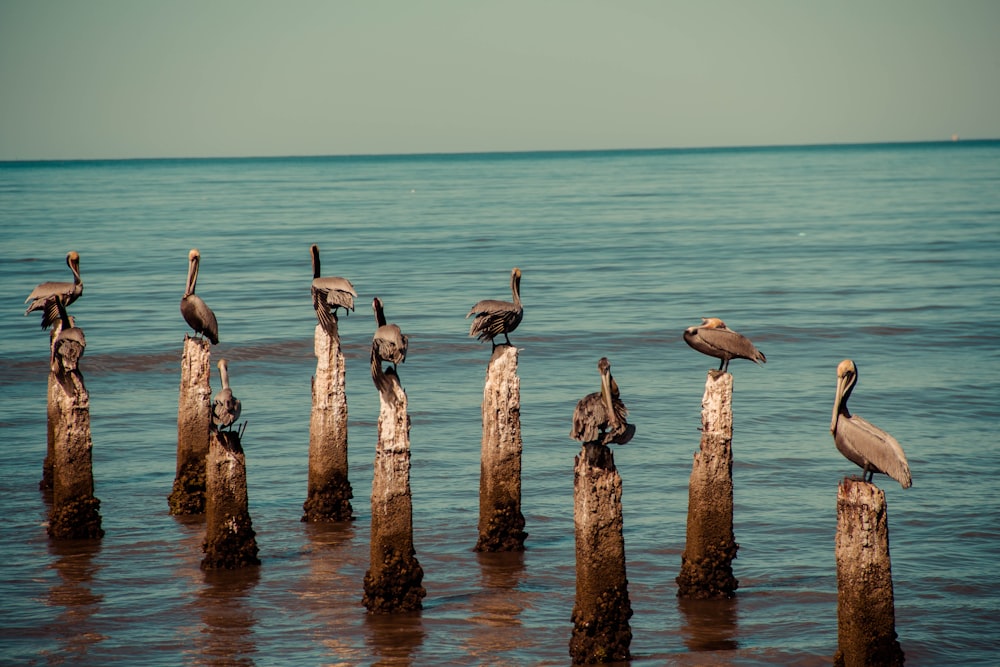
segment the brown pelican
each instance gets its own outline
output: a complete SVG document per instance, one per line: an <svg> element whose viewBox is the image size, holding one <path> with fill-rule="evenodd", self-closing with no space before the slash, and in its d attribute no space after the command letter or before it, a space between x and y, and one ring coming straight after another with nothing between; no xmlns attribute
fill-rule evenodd
<svg viewBox="0 0 1000 667"><path fill-rule="evenodd" d="M875 472L885 474L899 482L904 489L913 485L908 463L900 444L889 434L856 415L851 415L846 404L858 379L857 367L852 360L842 360L837 369L837 385L830 429L837 448L846 458L863 469L862 480L870 482Z"/></svg>
<svg viewBox="0 0 1000 667"><path fill-rule="evenodd" d="M200 253L196 248L189 251L189 265L186 289L180 304L180 310L187 324L198 334L204 334L214 345L219 343L217 321L213 312L195 292L200 262Z"/></svg>
<svg viewBox="0 0 1000 667"><path fill-rule="evenodd" d="M387 361L393 363L394 369L398 363L405 362L408 346L408 336L404 335L396 324L387 324L384 314L383 305L380 299L376 297L372 303L373 310L375 314L376 326L372 344L372 351L373 357L377 356L380 361Z"/></svg>
<svg viewBox="0 0 1000 667"><path fill-rule="evenodd" d="M683 335L685 342L694 349L706 355L721 359L719 371L728 372L728 364L731 359L738 358L748 359L757 363L766 363L765 355L756 348L748 338L728 328L720 318L702 318L702 325L687 328Z"/></svg>
<svg viewBox="0 0 1000 667"><path fill-rule="evenodd" d="M332 333L338 319L336 310L340 307L354 311L354 299L357 294L351 282L345 278L333 276L329 277L321 277L321 266L318 246L314 243L311 248L313 271L313 279L311 287L314 308L319 322L327 332Z"/></svg>
<svg viewBox="0 0 1000 667"><path fill-rule="evenodd" d="M635 426L627 423L628 410L620 398L618 386L611 373L610 361L602 357L597 365L601 378L601 390L586 396L577 403L573 417L573 423L570 435L573 439L586 443L597 442L605 445L609 443L627 444L635 434Z"/></svg>
<svg viewBox="0 0 1000 667"><path fill-rule="evenodd" d="M86 342L83 330L76 327L73 318L69 316L63 303L61 295L55 295L54 300L61 323L60 330L56 335L51 345L50 366L54 372L61 367L63 371L71 371L77 368L79 360L83 355L86 346Z"/></svg>
<svg viewBox="0 0 1000 667"><path fill-rule="evenodd" d="M57 295L62 297L63 306L68 306L83 294L83 284L79 269L80 255L75 251L70 251L66 257L66 262L73 273L73 282L47 282L37 285L26 299L25 303L31 302L24 315L37 310L43 310L43 315L40 326L45 330L60 318L55 301Z"/></svg>
<svg viewBox="0 0 1000 667"><path fill-rule="evenodd" d="M226 359L221 359L218 363L219 374L222 387L213 400L213 408L212 421L216 428L220 430L224 428L232 429L233 424L239 419L241 412L241 401L234 396L229 384L228 365Z"/></svg>
<svg viewBox="0 0 1000 667"><path fill-rule="evenodd" d="M480 340L490 340L495 350L496 344L493 339L498 335L503 334L507 345L510 345L508 334L517 328L523 317L523 310L520 298L519 291L521 272L519 268L513 267L511 274L511 287L513 302L489 299L480 301L473 306L465 318L476 315L469 332L470 337L476 337Z"/></svg>

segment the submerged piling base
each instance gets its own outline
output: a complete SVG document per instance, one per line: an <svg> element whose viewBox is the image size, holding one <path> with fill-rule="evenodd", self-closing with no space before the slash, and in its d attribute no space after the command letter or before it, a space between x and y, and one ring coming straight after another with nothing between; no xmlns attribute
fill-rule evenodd
<svg viewBox="0 0 1000 667"><path fill-rule="evenodd" d="M621 497L622 491L621 479L615 467L612 453L607 446L588 442L576 458L574 488L574 505L576 560L576 598L572 615L573 627L569 650L574 665L625 661L630 658L629 648L632 636L629 620L632 615L626 575Z"/></svg>
<svg viewBox="0 0 1000 667"><path fill-rule="evenodd" d="M201 563L202 569L236 569L260 564L255 536L248 508L248 499L245 458L238 433L234 431L212 432L206 468L206 537L203 545L204 557Z"/></svg>
<svg viewBox="0 0 1000 667"><path fill-rule="evenodd" d="M347 449L348 417L345 387L345 362L336 328L332 334L318 324L314 333L314 350L317 361L316 371L312 382L312 408L310 422L309 464L307 498L303 505L302 522L331 522L352 520L353 516L352 504L353 490L348 478L348 453Z"/></svg>
<svg viewBox="0 0 1000 667"><path fill-rule="evenodd" d="M209 440L211 429L212 401L210 382L210 343L206 340L185 335L183 352L178 414L178 432L176 474L171 494L167 497L171 515L191 515L204 513L206 488L205 469L205 460L209 450Z"/></svg>
<svg viewBox="0 0 1000 667"><path fill-rule="evenodd" d="M738 549L733 530L732 429L732 403L733 379L731 374L709 370L702 403L702 434L699 452L695 454L689 485L689 500L685 549L680 574L676 579L678 597L696 599L733 598L738 585L731 566Z"/></svg>
<svg viewBox="0 0 1000 667"><path fill-rule="evenodd" d="M485 552L523 551L527 534L524 530L525 520L521 510L521 466L522 444L520 420L520 385L517 372L518 348L505 344L496 346L487 370L482 407L483 430L481 444L481 459L479 536L475 550Z"/></svg>
<svg viewBox="0 0 1000 667"><path fill-rule="evenodd" d="M410 463L409 432L410 422L407 412L407 400L395 371L391 369L383 375L380 371L375 385L380 388L380 411L371 500L370 569L365 573L363 603L369 612L379 614L420 610L426 592L422 585L423 571L415 556L412 533L412 504L409 481Z"/></svg>
<svg viewBox="0 0 1000 667"><path fill-rule="evenodd" d="M838 486L836 552L838 584L838 650L834 658L834 665L845 667L900 666L904 664L904 655L895 633L894 599L889 548L888 520L884 492L872 484L848 477Z"/></svg>
<svg viewBox="0 0 1000 667"><path fill-rule="evenodd" d="M48 535L54 539L95 539L103 537L102 520L99 513L100 501L95 497L92 464L92 446L88 392L76 364L63 367L60 363L53 363L50 375L50 408L49 412L52 438L52 506L49 516Z"/></svg>

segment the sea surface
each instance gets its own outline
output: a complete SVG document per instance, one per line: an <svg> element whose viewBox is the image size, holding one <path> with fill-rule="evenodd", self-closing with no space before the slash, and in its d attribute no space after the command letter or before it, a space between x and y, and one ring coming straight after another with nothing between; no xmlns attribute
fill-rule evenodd
<svg viewBox="0 0 1000 667"><path fill-rule="evenodd" d="M567 665L574 595L573 460L581 446L568 437L575 402L600 386L595 363L607 355L638 434L613 453L622 478L634 665L830 665L837 647L836 496L840 479L861 472L836 451L829 430L837 363L855 359L861 379L849 406L899 439L911 464L913 488L876 476L888 499L897 630L908 665L996 665L1000 641L1000 141L949 143L601 152L12 163L0 163L0 611L0 663L14 665ZM250 511L263 565L250 571L212 576L201 571L204 518L173 518L166 505L175 472L180 355L187 328L179 312L190 248L203 254L197 291L217 314L221 339L211 356L228 360L233 389L243 403ZM765 366L734 360L736 598L730 602L682 606L675 595L685 536L688 479L698 440L705 375L718 362L687 347L680 334L704 316L717 316L752 339L768 358ZM86 293L70 309L89 342L81 366L90 396L94 479L106 536L98 542L54 543L46 537L47 501L38 488L46 445L47 335L21 303L38 282L71 279L64 256L78 250ZM409 357L398 370L410 404L414 541L427 592L422 613L373 618L360 603L369 562L370 492L379 402L367 368L374 295L410 339ZM520 266L525 317L510 339L520 348L523 510L529 535L523 555L476 555L482 391L491 346L468 337L467 310L481 298L510 299L510 270ZM306 490L315 317L309 300L311 243L320 245L324 274L348 277L358 290L357 310L339 324L347 362L350 472L356 521L333 526L300 523Z"/></svg>

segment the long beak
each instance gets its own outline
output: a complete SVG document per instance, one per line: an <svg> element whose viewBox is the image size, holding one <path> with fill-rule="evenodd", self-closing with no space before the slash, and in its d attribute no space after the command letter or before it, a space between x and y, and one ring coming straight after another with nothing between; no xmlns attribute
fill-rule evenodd
<svg viewBox="0 0 1000 667"><path fill-rule="evenodd" d="M833 407L830 429L831 433L835 433L841 406L842 405L844 392L846 388L847 378L845 377L838 377L835 399Z"/></svg>
<svg viewBox="0 0 1000 667"><path fill-rule="evenodd" d="M601 377L601 395L606 408L610 425L617 428L619 425L618 419L613 407L610 388L610 374L604 372Z"/></svg>

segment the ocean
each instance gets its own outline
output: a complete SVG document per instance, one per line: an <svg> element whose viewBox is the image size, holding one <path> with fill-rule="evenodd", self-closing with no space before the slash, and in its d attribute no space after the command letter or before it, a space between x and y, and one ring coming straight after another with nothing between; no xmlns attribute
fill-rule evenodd
<svg viewBox="0 0 1000 667"><path fill-rule="evenodd" d="M0 332L0 663L16 665L566 665L574 598L573 459L581 447L568 436L575 401L598 388L597 360L608 357L637 433L613 454L623 481L624 538L633 618L632 665L830 665L837 647L836 494L841 478L861 472L836 451L829 430L837 363L851 357L860 370L850 409L895 435L910 461L913 488L876 475L887 496L898 636L908 665L993 665L1000 650L1000 492L1000 141L679 150L287 158L34 162L0 163ZM211 357L228 359L233 390L242 399L250 510L263 565L250 572L208 576L199 569L204 520L169 516L167 502L175 472L180 359L186 326L179 312L190 248L202 254L198 293L218 315L220 340ZM749 337L768 356L765 366L733 360L735 517L737 597L708 605L679 604L675 582L684 548L688 478L698 442L705 373L719 363L684 345L682 330L712 315ZM89 342L81 367L90 395L94 478L106 535L100 542L54 543L46 535L47 505L38 487L46 444L47 335L21 303L38 282L72 279L64 256L78 250L86 292L70 309ZM361 603L369 544L371 474L379 403L368 369L374 295L410 339L409 357L398 370L410 404L414 543L428 593L420 614L370 617ZM468 337L467 311L480 298L510 299L509 275L520 267L525 318L510 340L520 348L523 510L529 535L524 554L477 555L481 400L490 346ZM346 362L350 471L356 521L331 526L300 523L306 492L315 317L309 300L311 243L321 247L324 274L350 278L359 293L355 312L339 322Z"/></svg>

